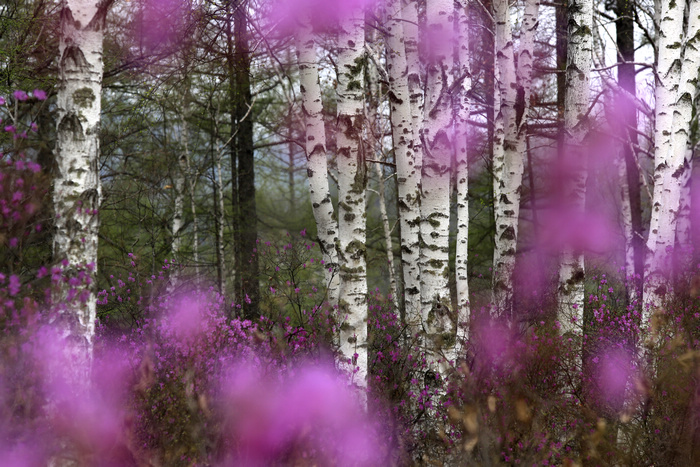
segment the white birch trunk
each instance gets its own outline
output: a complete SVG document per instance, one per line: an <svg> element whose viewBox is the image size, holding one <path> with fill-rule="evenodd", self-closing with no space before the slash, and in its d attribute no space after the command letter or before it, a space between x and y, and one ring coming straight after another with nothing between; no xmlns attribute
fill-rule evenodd
<svg viewBox="0 0 700 467"><path fill-rule="evenodd" d="M689 135L689 124L692 112L692 98L695 94L695 84L700 64L700 47L698 35L700 31L700 1L693 0L690 5L686 38L682 38L684 9L684 2L664 3L659 44L656 114L655 145L655 181L652 208L652 215L647 243L648 253L643 297L644 303L642 318L644 325L648 325L653 310L660 306L666 290L669 270L669 254L674 246L686 152ZM681 60L681 49L686 52Z"/></svg>
<svg viewBox="0 0 700 467"><path fill-rule="evenodd" d="M565 207L576 214L583 214L585 207L587 172L585 140L590 128L588 115L590 74L592 59L592 33L593 11L592 0L572 0L568 5L569 21L567 56L565 109L564 113L565 153L562 157L568 170L564 196ZM579 331L583 323L584 291L584 257L582 251L574 251L572 247L565 245L560 260L558 296L558 310L562 333Z"/></svg>
<svg viewBox="0 0 700 467"><path fill-rule="evenodd" d="M410 327L410 332L414 335L420 328L420 307L418 301L420 297L420 269L418 264L420 249L419 237L420 229L420 197L419 186L421 171L414 145L414 136L417 132L414 123L410 99L409 88L407 52L408 46L405 37L400 0L388 0L387 5L387 35L386 39L387 57L387 70L389 81L389 97L392 138L396 164L396 174L398 197L398 213L400 225L402 250L401 257L405 297L405 318Z"/></svg>
<svg viewBox="0 0 700 467"><path fill-rule="evenodd" d="M452 83L453 50L452 38L454 6L453 0L427 0L426 5L426 29L433 36L429 46L430 57L427 63L426 109L422 134L423 146L421 217L420 232L421 246L420 253L421 319L425 334L425 340L429 357L441 372L445 361L442 349L452 346L454 342L454 329L450 314L451 307L448 283L449 261L450 169L454 147L453 143L450 87Z"/></svg>
<svg viewBox="0 0 700 467"><path fill-rule="evenodd" d="M307 170L313 214L316 222L319 241L325 263L324 271L329 303L333 306L338 304L339 285L337 243L338 239L338 226L331 197L328 179L325 126L323 121L321 92L313 33L310 23L306 21L299 25L297 32L297 54L300 73L300 81L302 100L302 110L305 120L306 140Z"/></svg>
<svg viewBox="0 0 700 467"><path fill-rule="evenodd" d="M63 272L70 276L78 276L81 270L85 272L85 278L77 290L87 294L81 299L67 300L68 289L59 290L54 303L62 305L59 322L71 348L66 349L76 361L75 377L87 381L92 352L96 315L96 297L95 292L99 222L97 213L102 195L99 174L99 135L103 65L103 30L106 11L98 8L101 2L94 0L65 0L61 4L57 109L56 177L54 182L53 201L56 215L53 248L55 261L67 260L68 265Z"/></svg>
<svg viewBox="0 0 700 467"><path fill-rule="evenodd" d="M456 169L457 212L457 230L455 267L457 300L456 327L457 346L454 347L455 352L459 352L463 343L469 338L470 305L468 279L468 242L469 220L468 179L468 122L470 114L470 101L468 95L472 85L470 68L468 6L468 2L464 0L458 0L456 13L457 31L457 49L458 64L455 68L455 80L462 80L453 103L455 113L454 122ZM455 360L458 354L453 354L451 360Z"/></svg>
<svg viewBox="0 0 700 467"><path fill-rule="evenodd" d="M367 177L365 159L361 145L364 109L363 68L364 32L364 13L358 8L341 20L339 38L337 102L337 119L338 123L337 140L338 151L339 217L338 227L340 270L339 311L342 322L340 332L340 366L354 376L351 381L362 390L367 390L368 363L367 330L366 231L366 185Z"/></svg>
<svg viewBox="0 0 700 467"><path fill-rule="evenodd" d="M520 204L520 196L524 167L524 156L526 149L526 125L528 118L532 77L532 62L534 54L534 35L536 31L539 0L528 0L524 11L517 69L515 63L508 0L494 0L493 5L495 25L496 80L498 103L494 134L494 154L493 159L494 181L494 214L496 227L493 275L493 303L498 313L512 319L512 311L514 286L513 280L516 258Z"/></svg>
<svg viewBox="0 0 700 467"><path fill-rule="evenodd" d="M402 9L399 13L393 7L390 16L396 19L387 26L403 32L402 36L397 32L387 38L388 56L390 85L395 93L401 92L403 67L401 62L405 60L407 95L399 100L408 101L409 122L404 124L409 130L400 136L407 139L406 159L397 155L397 182L399 194L399 213L401 225L401 244L404 285L405 318L413 335L420 331L421 288L420 281L420 210L421 196L420 191L422 171L423 151L420 133L423 123L424 94L421 79L420 59L418 51L419 34L417 0L401 0ZM392 131L396 124L392 106ZM404 53L398 44L403 36ZM406 112L406 108L396 109L400 114ZM394 138L395 151L400 148Z"/></svg>
<svg viewBox="0 0 700 467"><path fill-rule="evenodd" d="M175 192L174 206L174 210L171 229L172 235L171 251L178 266L181 262L180 253L181 249L185 190L185 174L182 170L180 164L180 157L178 157L178 165L173 187ZM172 271L171 287L175 287L178 277L178 269Z"/></svg>

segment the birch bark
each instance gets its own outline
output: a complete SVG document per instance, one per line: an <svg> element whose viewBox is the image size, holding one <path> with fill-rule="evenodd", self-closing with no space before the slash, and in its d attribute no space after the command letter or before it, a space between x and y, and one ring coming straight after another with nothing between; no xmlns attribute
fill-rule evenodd
<svg viewBox="0 0 700 467"><path fill-rule="evenodd" d="M406 159L397 156L397 180L399 195L399 213L401 225L401 254L405 293L405 317L413 335L420 331L421 285L419 260L420 256L420 210L421 196L420 192L423 156L420 133L423 123L424 94L421 79L420 60L418 50L419 37L417 0L401 0L401 11L396 13L395 6L388 26L402 32L405 57L407 95L399 100L405 101L407 96L409 117L408 130L400 136L407 138ZM392 32L388 38L388 61L391 67L389 74L390 84L395 77L394 85L390 85L398 97L403 85L401 75L403 67L401 62L404 57L400 44L401 35ZM392 110L392 129L395 124ZM394 139L394 147L401 149L398 145ZM399 113L407 110L396 108Z"/></svg>
<svg viewBox="0 0 700 467"><path fill-rule="evenodd" d="M453 0L427 0L426 5L426 27L429 43L427 48L430 54L427 61L426 104L422 134L424 154L422 168L420 242L421 321L424 329L427 351L435 363L445 359L440 355L442 348L451 346L454 341L454 331L450 313L451 306L448 286L449 260L449 233L450 169L454 145L452 129L451 94L453 59L453 25L454 5Z"/></svg>
<svg viewBox="0 0 700 467"><path fill-rule="evenodd" d="M319 241L325 263L324 273L327 286L329 303L333 306L338 304L339 285L337 244L338 238L338 226L329 188L325 129L322 113L322 102L313 32L310 24L307 19L300 24L297 33L297 54L300 73L300 84L302 100L302 111L305 119L307 171L313 214L316 222Z"/></svg>
<svg viewBox="0 0 700 467"><path fill-rule="evenodd" d="M174 200L174 212L171 227L172 237L171 250L177 265L181 264L180 252L181 250L184 207L185 187L185 175L180 164L180 156L178 156L178 164L175 170L177 171L174 182L175 199ZM179 271L179 267L171 272L172 279L168 290L173 291L178 281Z"/></svg>
<svg viewBox="0 0 700 467"><path fill-rule="evenodd" d="M685 158L690 132L689 124L691 119L693 100L700 62L700 0L692 0L689 6L687 32L683 39L683 28L684 2L664 3L659 46L659 77L656 107L657 127L655 131L655 157L655 180L649 237L647 242L648 258L647 272L644 290L643 325L648 325L652 311L660 305L667 288L669 251L674 247L685 163Z"/></svg>
<svg viewBox="0 0 700 467"><path fill-rule="evenodd" d="M564 118L565 142L564 165L567 169L564 192L565 207L574 215L582 214L585 208L586 186L587 177L585 140L590 128L588 117L590 72L592 60L592 32L593 8L591 0L572 0L568 5L569 25L567 49L566 90ZM583 252L574 250L571 246L565 245L560 261L559 273L558 304L559 320L562 326L562 333L574 332L583 325L584 275L584 259Z"/></svg>
<svg viewBox="0 0 700 467"><path fill-rule="evenodd" d="M678 253L681 258L686 258L686 260L680 260L680 266L688 267L691 263L690 258L692 257L691 222L692 175L693 165L693 149L687 148L685 153L684 170L679 182L681 187L677 226L676 231L676 243L680 251ZM681 271L686 270L683 267Z"/></svg>
<svg viewBox="0 0 700 467"><path fill-rule="evenodd" d="M401 0L388 0L387 5L387 35L386 39L387 67L389 82L389 98L392 139L396 163L396 174L398 197L398 212L401 236L401 251L402 274L405 292L405 317L413 335L420 329L420 308L415 299L420 297L420 271L418 263L420 250L419 236L420 230L420 197L419 186L421 171L414 145L414 136L415 130L409 91L409 72L407 54L409 48L405 36Z"/></svg>
<svg viewBox="0 0 700 467"><path fill-rule="evenodd" d="M468 94L472 87L470 65L469 42L468 1L460 0L456 4L456 28L457 34L456 41L458 63L455 67L455 79L462 82L453 101L455 115L454 121L456 172L457 208L457 229L455 266L457 301L457 311L456 334L458 346L455 347L455 352L459 350L461 344L467 341L469 330L470 309L467 265L468 261L469 206L468 189L468 122L471 108ZM457 358L455 353L452 359Z"/></svg>
<svg viewBox="0 0 700 467"><path fill-rule="evenodd" d="M523 155L526 150L526 126L529 111L532 77L532 62L534 54L534 35L536 31L539 0L528 0L524 10L517 66L515 61L508 0L493 0L495 27L496 83L498 103L494 134L494 154L493 159L494 181L494 214L496 227L493 275L493 303L498 314L512 319L513 294L514 290L513 277L516 257L521 190L524 167Z"/></svg>
<svg viewBox="0 0 700 467"><path fill-rule="evenodd" d="M367 388L368 357L367 338L366 228L366 192L367 177L364 151L361 146L364 108L364 95L362 83L364 63L364 14L358 7L341 20L339 39L337 102L337 118L338 124L337 139L338 153L339 219L338 226L340 273L339 307L342 323L340 333L341 368L346 369L353 377L353 383L363 390Z"/></svg>
<svg viewBox="0 0 700 467"><path fill-rule="evenodd" d="M73 353L81 373L89 370L95 330L96 310L96 297L95 292L98 239L98 211L101 195L99 172L99 135L103 65L103 30L106 13L111 3L94 0L63 0L60 5L59 74L58 78L57 111L56 174L53 192L53 199L56 217L53 244L54 258L58 261L68 261L63 273L81 280L81 285L77 288L78 296L70 299L71 290L61 289L54 298L57 304L63 304L59 319L62 331L73 345L66 351ZM88 374L76 374L77 378Z"/></svg>

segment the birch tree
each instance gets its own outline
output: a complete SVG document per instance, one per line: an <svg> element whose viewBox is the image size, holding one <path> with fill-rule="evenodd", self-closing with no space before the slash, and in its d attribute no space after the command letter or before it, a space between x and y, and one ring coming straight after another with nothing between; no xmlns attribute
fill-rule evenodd
<svg viewBox="0 0 700 467"><path fill-rule="evenodd" d="M567 48L566 89L564 117L565 150L562 156L567 171L566 175L564 199L565 206L573 215L582 214L585 208L585 198L587 174L585 141L590 128L588 116L589 98L589 86L592 57L592 32L593 10L592 0L572 0L568 6L569 26ZM584 252L575 250L571 245L564 245L564 250L560 259L558 297L559 318L563 333L574 331L583 324L584 276Z"/></svg>
<svg viewBox="0 0 700 467"><path fill-rule="evenodd" d="M630 232L626 238L629 245L627 249L631 251L631 268L627 269L629 278L634 277L632 288L627 290L630 303L639 298L642 288L642 280L644 273L644 241L643 236L640 179L640 173L637 160L636 147L638 143L636 107L633 100L636 96L636 83L634 30L634 2L627 0L616 0L616 43L618 50L618 67L617 71L619 84L631 97L621 96L624 103L621 116L624 120L625 126L623 133L626 139L626 143L623 147L624 167L626 175L625 183L628 196L626 202L629 206Z"/></svg>
<svg viewBox="0 0 700 467"><path fill-rule="evenodd" d="M404 285L405 301L405 317L410 326L411 333L415 334L419 329L419 305L414 298L420 298L420 271L418 263L420 248L419 240L420 224L420 197L419 186L421 171L418 156L414 147L414 135L415 131L409 91L409 73L407 56L408 48L404 32L401 0L389 0L386 5L387 25L386 48L391 128L394 153L396 164L396 178L398 197L398 212L401 236L401 268Z"/></svg>
<svg viewBox="0 0 700 467"><path fill-rule="evenodd" d="M534 35L536 31L539 0L530 0L526 2L522 23L520 43L516 65L508 0L494 0L493 7L495 26L496 83L497 111L494 133L494 153L493 158L494 182L494 214L496 227L493 270L493 304L499 314L511 317L514 291L513 278L516 256L521 189L524 166L523 156L526 150L526 126L529 111L532 77L532 65L534 53Z"/></svg>
<svg viewBox="0 0 700 467"><path fill-rule="evenodd" d="M692 0L689 6L687 30L684 36L683 20L685 11L685 2L663 3L659 36L657 85L656 90L654 184L652 214L647 245L647 269L644 293L643 324L648 324L653 310L660 305L668 285L668 254L675 244L677 220L679 212L686 151L689 138L693 99L700 63L700 47L698 43L700 32L700 1Z"/></svg>
<svg viewBox="0 0 700 467"><path fill-rule="evenodd" d="M470 311L467 262L468 255L469 211L468 184L468 122L470 114L470 103L468 94L471 89L471 74L469 58L468 4L466 0L456 2L456 42L458 63L455 67L455 79L458 85L458 91L453 101L455 115L454 122L456 170L457 212L457 229L455 267L457 300L457 332L456 336L458 344L465 342L468 336Z"/></svg>
<svg viewBox="0 0 700 467"><path fill-rule="evenodd" d="M331 197L328 179L326 137L322 111L322 102L313 31L308 17L303 19L298 26L297 35L297 54L300 76L300 86L305 127L305 143L309 189L313 213L316 223L319 242L325 263L325 281L328 286L328 300L331 305L337 305L339 289L338 260L336 245L338 238L338 225Z"/></svg>
<svg viewBox="0 0 700 467"><path fill-rule="evenodd" d="M454 5L453 0L427 0L426 5L426 28L428 36L427 56L426 96L423 128L421 136L423 143L423 158L421 183L420 266L421 300L421 318L428 352L432 353L433 363L443 359L439 356L440 348L450 345L454 338L450 310L451 306L448 286L449 260L449 232L450 168L454 146L452 126L451 94L453 59L453 25Z"/></svg>
<svg viewBox="0 0 700 467"><path fill-rule="evenodd" d="M360 8L354 8L340 21L337 85L337 152L339 200L338 238L340 269L339 309L341 322L340 339L341 366L353 374L353 382L362 389L366 389L368 372L367 323L366 238L366 191L367 178L365 158L361 138L363 126L364 96L362 82L364 63L364 14Z"/></svg>
<svg viewBox="0 0 700 467"><path fill-rule="evenodd" d="M103 31L106 13L112 2L93 0L63 0L60 5L60 19L59 66L57 107L56 177L54 182L53 199L56 217L53 244L55 261L67 261L64 274L82 280L79 300L68 300L69 289L60 289L56 302L65 304L61 312L61 326L74 347L67 351L75 353L79 363L91 359L96 316L96 298L95 291L99 221L97 213L100 204L101 188L99 174L99 136L103 63Z"/></svg>
<svg viewBox="0 0 700 467"><path fill-rule="evenodd" d="M417 0L402 0L398 3L392 0L387 7L388 20L387 53L387 65L391 92L390 97L392 132L396 161L399 220L401 233L401 256L404 285L405 318L413 335L420 331L421 289L419 260L420 256L420 208L421 198L420 189L423 157L420 132L423 122L423 89L421 81L420 60L418 50L419 33ZM405 119L406 112L410 118ZM402 132L397 135L399 128Z"/></svg>

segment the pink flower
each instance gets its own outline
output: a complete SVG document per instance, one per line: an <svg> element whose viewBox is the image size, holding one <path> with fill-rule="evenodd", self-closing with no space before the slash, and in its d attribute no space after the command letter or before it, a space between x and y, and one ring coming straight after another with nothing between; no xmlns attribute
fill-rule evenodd
<svg viewBox="0 0 700 467"><path fill-rule="evenodd" d="M13 92L13 96L16 97L14 98L20 101L26 101L28 98L28 96L26 92L21 90L17 90Z"/></svg>
<svg viewBox="0 0 700 467"><path fill-rule="evenodd" d="M46 99L47 97L46 92L42 90L38 89L35 89L33 92L34 97L37 99L42 101Z"/></svg>
<svg viewBox="0 0 700 467"><path fill-rule="evenodd" d="M21 285L20 281L18 276L14 275L11 275L9 279L8 289L10 296L15 296L20 291Z"/></svg>

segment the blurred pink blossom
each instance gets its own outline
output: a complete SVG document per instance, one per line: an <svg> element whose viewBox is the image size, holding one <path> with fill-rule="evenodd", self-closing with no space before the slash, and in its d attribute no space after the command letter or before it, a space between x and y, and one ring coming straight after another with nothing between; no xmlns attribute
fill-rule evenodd
<svg viewBox="0 0 700 467"><path fill-rule="evenodd" d="M377 0L346 0L340 1L314 0L279 0L273 9L272 20L279 31L292 34L301 22L308 20L316 30L323 31L336 26L341 21L357 11L361 11L368 6L372 4Z"/></svg>
<svg viewBox="0 0 700 467"><path fill-rule="evenodd" d="M235 450L227 461L236 465L267 465L271 462L280 461L292 462L294 458L286 459L280 456L306 456L322 465L352 465L369 466L381 464L380 442L373 429L372 423L359 403L357 395L348 387L347 382L331 369L314 366L301 367L289 377L278 380L264 375L258 367L243 363L232 367L222 385L222 407L225 411L232 438L236 440Z"/></svg>

